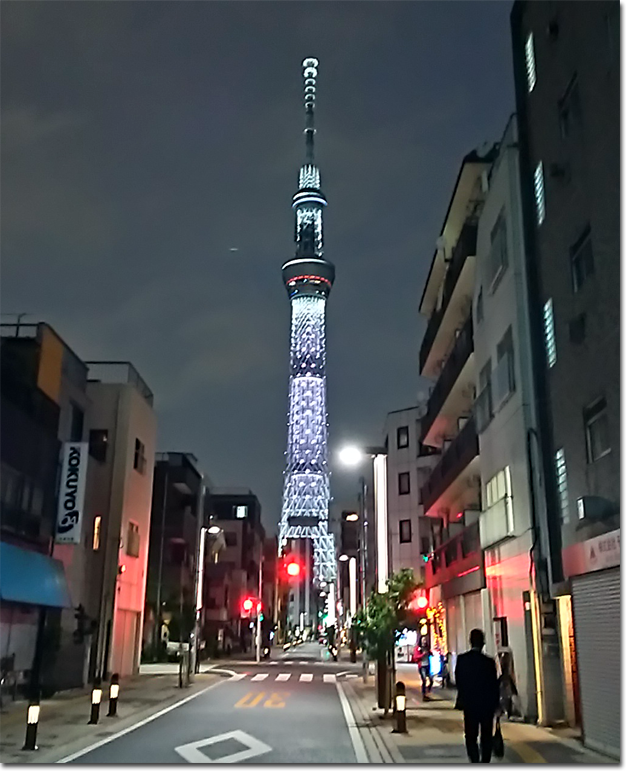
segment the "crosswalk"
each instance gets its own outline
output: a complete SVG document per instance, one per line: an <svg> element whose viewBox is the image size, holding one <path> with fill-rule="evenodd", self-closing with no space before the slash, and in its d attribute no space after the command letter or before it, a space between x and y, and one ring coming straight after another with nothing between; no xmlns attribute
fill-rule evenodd
<svg viewBox="0 0 630 773"><path fill-rule="evenodd" d="M231 681L247 680L253 682L262 682L268 679L278 682L287 682L291 680L308 683L313 682L316 676L319 682L321 676L323 682L333 684L337 682L337 675L328 673L323 674L303 673L284 673L270 674L266 672L260 672L255 674L245 673L238 673L231 677Z"/></svg>

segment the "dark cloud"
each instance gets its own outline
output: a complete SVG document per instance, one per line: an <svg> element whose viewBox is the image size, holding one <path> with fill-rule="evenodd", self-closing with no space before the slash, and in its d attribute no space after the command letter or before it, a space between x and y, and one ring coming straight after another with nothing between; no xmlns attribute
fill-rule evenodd
<svg viewBox="0 0 630 773"><path fill-rule="evenodd" d="M291 200L303 151L300 64L305 55L320 58L316 151L329 203L325 225L327 255L337 266L337 281L329 302L329 402L332 453L344 439L378 442L387 411L413 404L418 391L417 354L422 326L416 311L420 292L461 157L477 144L498 138L513 106L508 2L389 2L375 3L195 2L4 2L2 16L2 141L3 311L26 311L50 322L75 350L86 359L131 359L156 394L160 448L192 450L218 485L248 485L261 497L267 524L274 525L280 512L288 374L289 306L280 278L280 264L293 253ZM356 477L333 467L333 492L340 504L353 497Z"/></svg>

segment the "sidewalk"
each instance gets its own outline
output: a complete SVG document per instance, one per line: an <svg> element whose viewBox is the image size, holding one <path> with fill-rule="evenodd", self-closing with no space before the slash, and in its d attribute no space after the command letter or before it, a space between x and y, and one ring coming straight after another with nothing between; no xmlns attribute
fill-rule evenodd
<svg viewBox="0 0 630 773"><path fill-rule="evenodd" d="M108 706L107 685L103 690L99 723L95 725L89 725L91 688L67 691L42 701L37 742L39 750L30 752L22 751L25 736L27 703L22 700L4 708L0 714L0 761L4 764L27 763L53 763L89 745L124 729L164 708L201 691L221 678L216 675L198 674L193 684L187 688L179 689L177 675L140 675L121 682L117 717L107 718Z"/></svg>
<svg viewBox="0 0 630 773"><path fill-rule="evenodd" d="M397 673L397 679L407 683L407 735L392 733L394 725L392 713L384 718L382 710L377 710L374 677L370 676L366 685L358 678L344 687L371 762L390 762L405 764L468 763L464 745L462 712L454 710L454 691L442 691L438 688L426 702L422 702L419 684L413 685L409 674ZM493 763L616 764L616 761L585 749L578 741L561 737L552 730L522 723L504 721L502 727L506 750L504 760L493 759ZM377 748L381 743L380 759L368 749L369 737Z"/></svg>

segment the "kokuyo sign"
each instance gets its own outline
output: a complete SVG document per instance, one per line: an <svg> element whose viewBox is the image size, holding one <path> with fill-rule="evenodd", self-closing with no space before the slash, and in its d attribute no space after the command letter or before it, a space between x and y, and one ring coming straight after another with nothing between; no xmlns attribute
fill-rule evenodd
<svg viewBox="0 0 630 773"><path fill-rule="evenodd" d="M88 458L88 444L69 442L64 444L61 481L59 495L56 534L55 542L79 544L81 535L81 525L84 503Z"/></svg>

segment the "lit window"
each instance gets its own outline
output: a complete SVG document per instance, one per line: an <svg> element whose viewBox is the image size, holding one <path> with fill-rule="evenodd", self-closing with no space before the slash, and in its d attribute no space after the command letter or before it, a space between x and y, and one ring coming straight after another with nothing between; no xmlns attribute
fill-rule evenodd
<svg viewBox="0 0 630 773"><path fill-rule="evenodd" d="M104 429L95 429L89 431L89 454L95 459L100 462L105 462L107 456L108 434L108 430Z"/></svg>
<svg viewBox="0 0 630 773"><path fill-rule="evenodd" d="M536 208L537 224L541 225L545 218L545 200L544 177L543 166L542 161L537 164L534 176L534 191Z"/></svg>
<svg viewBox="0 0 630 773"><path fill-rule="evenodd" d="M566 465L564 451L562 448L556 451L555 458L556 478L559 506L561 519L564 524L569 521L569 501Z"/></svg>
<svg viewBox="0 0 630 773"><path fill-rule="evenodd" d="M588 463L592 463L611 452L607 412L607 404L604 396L593 403L583 411L586 438Z"/></svg>
<svg viewBox="0 0 630 773"><path fill-rule="evenodd" d="M408 495L410 492L410 476L409 472L403 472L398 475L398 490L400 495Z"/></svg>
<svg viewBox="0 0 630 773"><path fill-rule="evenodd" d="M547 361L548 368L553 367L557 360L557 355L555 337L554 316L552 299L550 297L545 304L543 310L544 332Z"/></svg>
<svg viewBox="0 0 630 773"><path fill-rule="evenodd" d="M533 90L536 83L536 68L534 48L534 37L532 32L530 32L526 40L525 49L525 55L527 75L528 89L529 93Z"/></svg>
<svg viewBox="0 0 630 773"><path fill-rule="evenodd" d="M97 515L94 519L93 544L93 550L95 551L99 550L100 544L101 525L102 519L102 515Z"/></svg>
<svg viewBox="0 0 630 773"><path fill-rule="evenodd" d="M235 507L235 512L237 520L238 519L243 519L247 517L248 507L245 505L239 505Z"/></svg>
<svg viewBox="0 0 630 773"><path fill-rule="evenodd" d="M400 543L409 543L412 541L411 524L411 520L399 520L399 539Z"/></svg>

